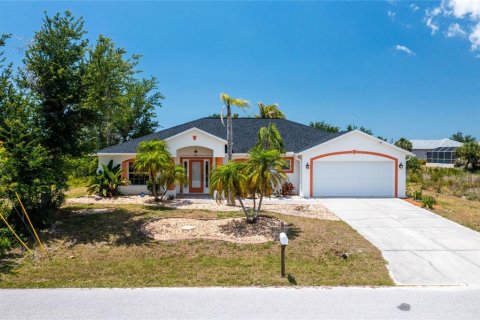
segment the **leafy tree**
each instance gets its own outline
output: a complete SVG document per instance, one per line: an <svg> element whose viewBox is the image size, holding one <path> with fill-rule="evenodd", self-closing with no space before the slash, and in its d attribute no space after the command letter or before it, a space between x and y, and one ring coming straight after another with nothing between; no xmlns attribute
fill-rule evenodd
<svg viewBox="0 0 480 320"><path fill-rule="evenodd" d="M113 160L110 160L107 165L101 164L102 168L93 178L91 183L88 188L88 191L104 197L113 197L118 195L118 187L126 183L122 178L122 173L123 171L120 164L113 167Z"/></svg>
<svg viewBox="0 0 480 320"><path fill-rule="evenodd" d="M263 198L271 196L275 188L282 185L282 183L287 179L283 169L287 163L282 159L279 151L274 149L266 150L259 148L254 148L249 153L249 158L245 165L245 173L247 177L247 189L253 197L253 207L247 216L251 222L256 222L262 205ZM257 206L256 201L257 196L259 200Z"/></svg>
<svg viewBox="0 0 480 320"><path fill-rule="evenodd" d="M217 113L214 113L209 116L211 118L216 118L220 119L221 118L221 114ZM233 113L232 116L232 118L236 119L239 118L239 114L237 113Z"/></svg>
<svg viewBox="0 0 480 320"><path fill-rule="evenodd" d="M152 191L155 201L159 201L158 193L157 180L158 175L165 174L169 169L172 164L171 156L167 149L167 145L164 141L155 139L155 140L144 141L140 142L137 148L137 155L134 164L135 170L138 172L148 172L149 178L152 185Z"/></svg>
<svg viewBox="0 0 480 320"><path fill-rule="evenodd" d="M348 124L346 127L346 131L350 131L357 130L357 129L362 132L366 133L370 135L373 135L373 131L372 130L365 127L364 126L358 127L354 124Z"/></svg>
<svg viewBox="0 0 480 320"><path fill-rule="evenodd" d="M259 102L258 105L259 110L259 114L255 116L256 118L269 119L286 119L286 117L284 113L280 110L277 104L265 105L261 102Z"/></svg>
<svg viewBox="0 0 480 320"><path fill-rule="evenodd" d="M162 107L161 100L164 98L160 92L154 92L157 88L157 80L153 77L149 79L132 80L127 84L125 93L123 97L119 110L114 115L113 120L115 129L121 138L122 143L123 142L153 133L158 126L158 122L154 121L155 113L155 107Z"/></svg>
<svg viewBox="0 0 480 320"><path fill-rule="evenodd" d="M62 181L57 183L57 173L53 159L49 151L41 143L43 130L36 123L37 112L38 106L31 97L18 90L17 86L13 79L11 63L4 67L2 63L0 67L0 139L2 146L2 161L0 179L0 199L5 200L16 201L15 191L18 193L31 217L33 223L37 225L44 225L51 221L53 209L63 201L63 191L66 186ZM19 223L17 214L10 217L17 226L22 227ZM8 36L1 37L0 45L4 43Z"/></svg>
<svg viewBox="0 0 480 320"><path fill-rule="evenodd" d="M324 121L314 121L316 122L311 121L309 125L310 126L317 129L327 132L334 133L336 133L340 131L340 127L334 126L329 124Z"/></svg>
<svg viewBox="0 0 480 320"><path fill-rule="evenodd" d="M411 152L412 150L412 143L407 139L402 137L393 144L398 147Z"/></svg>
<svg viewBox="0 0 480 320"><path fill-rule="evenodd" d="M449 138L452 140L463 143L469 142L476 141L476 139L474 136L470 135L465 135L465 137L461 131L455 133Z"/></svg>
<svg viewBox="0 0 480 320"><path fill-rule="evenodd" d="M480 154L480 145L475 141L471 141L465 143L460 147L456 149L456 157L462 161L464 165L465 170L470 169L471 171L475 171L479 168Z"/></svg>
<svg viewBox="0 0 480 320"><path fill-rule="evenodd" d="M261 148L268 150L269 149L273 149L277 150L281 153L285 153L285 149L282 137L275 124L271 122L268 127L264 127L260 128L257 136L257 140L256 147Z"/></svg>
<svg viewBox="0 0 480 320"><path fill-rule="evenodd" d="M53 18L45 15L41 29L35 33L33 39L26 52L24 61L25 67L21 74L22 79L21 85L32 93L39 105L35 115L39 126L44 130L40 131L44 147L52 152L60 167L60 156L65 155L81 155L84 150L80 150L83 127L91 123L91 117L87 109L83 109L81 103L83 92L82 80L84 75L85 65L85 55L88 43L84 37L86 33L83 29L84 22L82 18L77 19L67 10L64 14L57 13ZM61 170L57 170L59 175Z"/></svg>
<svg viewBox="0 0 480 320"><path fill-rule="evenodd" d="M134 73L134 68L138 62L138 56L133 56L132 59L124 59L125 50L115 48L114 44L110 39L100 35L94 48L89 49L89 59L86 65L86 71L82 81L85 88L85 97L83 103L86 108L90 108L97 113L98 149L119 142L114 139L115 130L113 117L119 110L123 97L125 87L130 80Z"/></svg>
<svg viewBox="0 0 480 320"><path fill-rule="evenodd" d="M223 109L227 109L227 159L228 161L232 160L233 146L233 134L232 111L232 106L242 109L245 109L249 107L248 101L244 99L238 98L234 98L225 93L221 93L220 98L225 106L222 109L222 116L223 114Z"/></svg>

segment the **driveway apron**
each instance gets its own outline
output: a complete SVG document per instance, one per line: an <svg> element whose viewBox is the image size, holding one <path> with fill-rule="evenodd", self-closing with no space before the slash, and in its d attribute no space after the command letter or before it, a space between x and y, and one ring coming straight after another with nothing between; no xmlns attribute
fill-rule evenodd
<svg viewBox="0 0 480 320"><path fill-rule="evenodd" d="M347 223L379 249L388 263L387 267L394 281L401 285L480 285L480 234L474 231L400 199L354 199L336 198L318 200L336 215Z"/></svg>

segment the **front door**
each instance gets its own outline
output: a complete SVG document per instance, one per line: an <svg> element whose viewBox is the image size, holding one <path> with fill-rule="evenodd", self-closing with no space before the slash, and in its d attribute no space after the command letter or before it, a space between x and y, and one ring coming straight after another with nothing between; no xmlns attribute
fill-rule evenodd
<svg viewBox="0 0 480 320"><path fill-rule="evenodd" d="M202 193L204 192L203 181L203 160L190 160L189 181L189 192L192 193Z"/></svg>

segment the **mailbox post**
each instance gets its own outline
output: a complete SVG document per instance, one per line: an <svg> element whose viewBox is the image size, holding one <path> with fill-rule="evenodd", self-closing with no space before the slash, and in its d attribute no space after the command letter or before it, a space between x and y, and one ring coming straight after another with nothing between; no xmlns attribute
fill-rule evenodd
<svg viewBox="0 0 480 320"><path fill-rule="evenodd" d="M281 232L279 238L281 246L281 277L285 277L285 249L288 244L288 239L287 235L283 232Z"/></svg>

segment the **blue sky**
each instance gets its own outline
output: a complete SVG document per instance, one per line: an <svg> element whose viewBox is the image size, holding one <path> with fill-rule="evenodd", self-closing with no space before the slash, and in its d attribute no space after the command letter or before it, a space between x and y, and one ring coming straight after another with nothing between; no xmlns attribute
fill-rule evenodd
<svg viewBox="0 0 480 320"><path fill-rule="evenodd" d="M392 1L358 2L85 2L0 2L0 32L12 33L14 37L6 47L8 59L20 66L23 50L40 26L44 11L53 14L67 9L84 18L88 37L93 44L99 33L108 36L131 54L143 54L141 66L145 76L154 75L159 81L160 90L166 97L157 117L161 125L167 127L220 111L221 105L218 95L223 92L250 100L253 108L244 115L256 112L257 102L278 103L289 119L303 123L322 120L343 127L350 123L371 128L375 134L394 139L403 136L410 138L443 138L458 130L480 137L480 4L464 5L447 0L443 2L396 2Z"/></svg>

